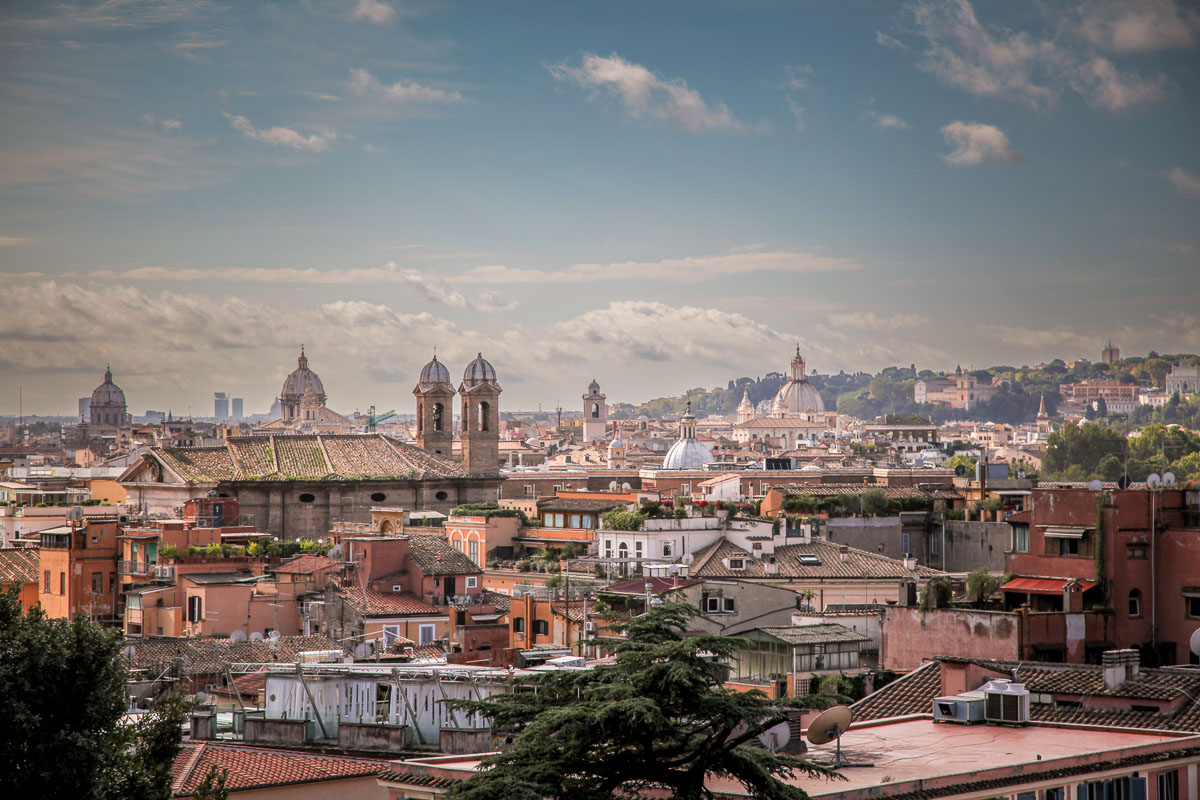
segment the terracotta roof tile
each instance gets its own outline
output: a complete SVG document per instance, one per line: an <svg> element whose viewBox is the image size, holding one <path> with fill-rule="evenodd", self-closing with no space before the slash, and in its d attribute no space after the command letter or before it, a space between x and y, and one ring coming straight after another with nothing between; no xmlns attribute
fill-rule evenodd
<svg viewBox="0 0 1200 800"><path fill-rule="evenodd" d="M774 555L777 574L767 576L764 561L754 559L748 551L727 540L723 540L694 554L692 574L697 577L708 578L722 577L789 579L843 577L848 578L885 578L908 579L914 572L920 577L931 577L945 573L920 565L914 570L907 569L902 561L831 542L815 540L807 544L786 545L776 548ZM731 569L723 561L730 558L744 559L743 569ZM845 548L846 561L842 561L842 548ZM802 562L801 556L808 556Z"/></svg>
<svg viewBox="0 0 1200 800"><path fill-rule="evenodd" d="M9 586L32 583L38 583L39 558L39 549L35 547L23 548L6 548L0 549L0 586Z"/></svg>
<svg viewBox="0 0 1200 800"><path fill-rule="evenodd" d="M219 674L227 662L255 663L278 662L295 662L298 652L342 649L329 637L322 635L308 636L284 636L274 641L236 641L229 639L176 638L172 637L135 639L127 641L134 650L125 662L130 669L144 669L156 675L177 669L182 677Z"/></svg>
<svg viewBox="0 0 1200 800"><path fill-rule="evenodd" d="M476 575L482 573L482 569L464 553L454 548L443 534L408 534L409 544L408 559L423 573L428 576L451 575Z"/></svg>
<svg viewBox="0 0 1200 800"><path fill-rule="evenodd" d="M336 588L337 595L360 613L367 616L436 615L440 613L438 609L424 602L414 594L409 592L390 593L361 588L357 586Z"/></svg>
<svg viewBox="0 0 1200 800"><path fill-rule="evenodd" d="M790 644L808 644L830 642L861 642L870 641L869 638L843 625L836 623L820 623L811 625L795 626L782 626L760 627L755 629L775 638Z"/></svg>
<svg viewBox="0 0 1200 800"><path fill-rule="evenodd" d="M302 574L309 575L324 569L332 568L333 561L327 556L311 555L301 555L269 569L271 572L285 574Z"/></svg>
<svg viewBox="0 0 1200 800"><path fill-rule="evenodd" d="M932 710L932 700L941 695L941 667L937 661L930 661L855 703L851 706L855 720L862 721L890 718L915 714L930 714Z"/></svg>
<svg viewBox="0 0 1200 800"><path fill-rule="evenodd" d="M172 767L172 796L190 796L212 768L228 771L226 787L234 791L377 775L388 766L388 761L208 742L185 741Z"/></svg>

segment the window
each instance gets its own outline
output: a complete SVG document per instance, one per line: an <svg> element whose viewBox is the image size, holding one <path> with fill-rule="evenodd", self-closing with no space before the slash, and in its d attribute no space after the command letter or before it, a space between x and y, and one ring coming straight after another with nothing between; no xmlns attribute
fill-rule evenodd
<svg viewBox="0 0 1200 800"><path fill-rule="evenodd" d="M117 588L117 572L109 572L109 586L110 592L116 592Z"/></svg>
<svg viewBox="0 0 1200 800"><path fill-rule="evenodd" d="M548 635L549 629L548 621L539 619L534 621L534 635Z"/></svg>
<svg viewBox="0 0 1200 800"><path fill-rule="evenodd" d="M1066 791L1065 787L1053 787L1045 790L1044 796L1044 800L1066 800Z"/></svg>
<svg viewBox="0 0 1200 800"><path fill-rule="evenodd" d="M525 628L525 621L523 617L515 617L513 620L513 631L519 633L524 632Z"/></svg>
<svg viewBox="0 0 1200 800"><path fill-rule="evenodd" d="M1028 552L1029 548L1029 542L1028 538L1029 532L1028 526L1022 525L1013 525L1011 533L1011 548L1012 552Z"/></svg>
<svg viewBox="0 0 1200 800"><path fill-rule="evenodd" d="M902 532L900 537L901 553L906 556L911 553L911 546L910 533Z"/></svg>
<svg viewBox="0 0 1200 800"><path fill-rule="evenodd" d="M479 563L479 543L477 540L473 540L468 543L468 554L472 561Z"/></svg>
<svg viewBox="0 0 1200 800"><path fill-rule="evenodd" d="M643 556L643 542L638 540L635 544L635 557L640 560Z"/></svg>
<svg viewBox="0 0 1200 800"><path fill-rule="evenodd" d="M581 528L581 518L579 514L571 514L569 517L569 527L575 529Z"/></svg>
<svg viewBox="0 0 1200 800"><path fill-rule="evenodd" d="M433 406L433 425L434 431L439 432L443 430L444 420L444 405L441 403L435 403Z"/></svg>
<svg viewBox="0 0 1200 800"><path fill-rule="evenodd" d="M46 593L50 593L51 589L51 572L48 570L44 570L44 580L43 591Z"/></svg>
<svg viewBox="0 0 1200 800"><path fill-rule="evenodd" d="M478 580L476 576L468 576L466 579L466 588L470 589L478 587Z"/></svg>
<svg viewBox="0 0 1200 800"><path fill-rule="evenodd" d="M1200 594L1185 596L1185 610L1187 618L1196 619L1200 619Z"/></svg>
<svg viewBox="0 0 1200 800"><path fill-rule="evenodd" d="M731 597L727 597L723 599L723 606L722 610L726 613L735 613L735 599Z"/></svg>
<svg viewBox="0 0 1200 800"><path fill-rule="evenodd" d="M92 573L92 594L103 594L103 573L97 572Z"/></svg>
<svg viewBox="0 0 1200 800"><path fill-rule="evenodd" d="M1130 590L1128 601L1129 616L1133 618L1141 616L1140 604L1141 596L1141 592L1137 589Z"/></svg>
<svg viewBox="0 0 1200 800"><path fill-rule="evenodd" d="M665 559L673 556L673 543L670 541L663 541L662 544L662 555Z"/></svg>
<svg viewBox="0 0 1200 800"><path fill-rule="evenodd" d="M459 539L455 539L452 544L457 551L462 552L463 550L462 541Z"/></svg>
<svg viewBox="0 0 1200 800"><path fill-rule="evenodd" d="M680 485L680 494L683 496L687 496L691 494L691 489L690 484L685 483Z"/></svg>
<svg viewBox="0 0 1200 800"><path fill-rule="evenodd" d="M59 595L66 595L65 572L60 572L59 591Z"/></svg>
<svg viewBox="0 0 1200 800"><path fill-rule="evenodd" d="M1179 778L1177 769L1172 771L1159 773L1157 776L1158 796L1159 800L1178 800L1179 796Z"/></svg>
<svg viewBox="0 0 1200 800"><path fill-rule="evenodd" d="M435 493L435 500L443 501L448 499L448 493L444 491L439 491Z"/></svg>
<svg viewBox="0 0 1200 800"><path fill-rule="evenodd" d="M613 544L611 539L604 539L605 555L604 553L605 558L613 558Z"/></svg>
<svg viewBox="0 0 1200 800"><path fill-rule="evenodd" d="M386 494L381 492L375 492L370 495L370 499L374 502L382 502L386 500Z"/></svg>
<svg viewBox="0 0 1200 800"><path fill-rule="evenodd" d="M721 597L711 596L707 598L706 607L707 612L712 613L716 613L720 612Z"/></svg>
<svg viewBox="0 0 1200 800"><path fill-rule="evenodd" d="M940 555L941 545L941 533L931 533L928 538L928 550L931 557L937 557Z"/></svg>
<svg viewBox="0 0 1200 800"><path fill-rule="evenodd" d="M523 488L523 493L525 497L535 497L535 489L534 485L530 484L526 484Z"/></svg>
<svg viewBox="0 0 1200 800"><path fill-rule="evenodd" d="M485 401L481 401L478 406L479 424L478 430L485 432L489 430L489 413L490 405Z"/></svg>
<svg viewBox="0 0 1200 800"><path fill-rule="evenodd" d="M187 621L195 623L202 621L202 598L197 595L192 595L187 597Z"/></svg>
<svg viewBox="0 0 1200 800"><path fill-rule="evenodd" d="M732 570L739 570L744 569L744 559L740 558L730 558L729 561L729 568Z"/></svg>
<svg viewBox="0 0 1200 800"><path fill-rule="evenodd" d="M588 514L582 516L583 529L590 529L594 528L594 519L592 515Z"/></svg>
<svg viewBox="0 0 1200 800"><path fill-rule="evenodd" d="M1131 559L1146 559L1148 555L1146 547L1129 547L1127 553L1127 557Z"/></svg>
<svg viewBox="0 0 1200 800"><path fill-rule="evenodd" d="M315 496L310 493L302 493L298 496L298 500L303 503L311 503L315 501Z"/></svg>
<svg viewBox="0 0 1200 800"><path fill-rule="evenodd" d="M419 632L418 645L426 645L434 642L435 626L432 624L421 624L419 627Z"/></svg>

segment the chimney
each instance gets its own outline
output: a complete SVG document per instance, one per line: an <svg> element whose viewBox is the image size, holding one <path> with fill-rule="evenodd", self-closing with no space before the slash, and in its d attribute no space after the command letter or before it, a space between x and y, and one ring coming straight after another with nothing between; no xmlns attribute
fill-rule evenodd
<svg viewBox="0 0 1200 800"><path fill-rule="evenodd" d="M1103 674L1106 688L1110 690L1114 690L1122 686L1127 680L1136 680L1140 675L1140 653L1135 649L1106 650L1102 655Z"/></svg>
<svg viewBox="0 0 1200 800"><path fill-rule="evenodd" d="M840 561L844 563L848 561L849 549L847 545L841 545L838 550L839 556Z"/></svg>
<svg viewBox="0 0 1200 800"><path fill-rule="evenodd" d="M912 553L906 553L903 562L904 568L907 570L912 571L917 569L917 559L910 554Z"/></svg>

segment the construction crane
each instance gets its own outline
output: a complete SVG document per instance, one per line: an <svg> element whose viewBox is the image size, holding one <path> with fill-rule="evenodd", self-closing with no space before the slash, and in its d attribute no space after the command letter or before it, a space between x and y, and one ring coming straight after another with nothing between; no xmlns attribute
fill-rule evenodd
<svg viewBox="0 0 1200 800"><path fill-rule="evenodd" d="M366 433L375 433L378 424L396 416L396 414L394 410L378 414L376 412L376 407L373 405L368 408L368 418L365 427Z"/></svg>

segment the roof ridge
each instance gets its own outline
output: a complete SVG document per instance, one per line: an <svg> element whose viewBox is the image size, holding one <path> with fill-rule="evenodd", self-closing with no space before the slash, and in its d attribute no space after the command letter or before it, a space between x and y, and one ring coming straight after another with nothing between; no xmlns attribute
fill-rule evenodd
<svg viewBox="0 0 1200 800"><path fill-rule="evenodd" d="M202 741L195 745L194 751L190 756L180 777L173 782L172 789L173 794L180 791L186 785L202 756L207 743Z"/></svg>
<svg viewBox="0 0 1200 800"><path fill-rule="evenodd" d="M269 475L276 475L280 474L276 437L274 434L268 435L269 445L268 449L271 455L273 469Z"/></svg>
<svg viewBox="0 0 1200 800"><path fill-rule="evenodd" d="M315 437L318 448L322 455L328 470L326 478L337 475L324 444L323 437L321 434L316 434Z"/></svg>
<svg viewBox="0 0 1200 800"><path fill-rule="evenodd" d="M224 445L235 468L235 479L239 479L247 474L243 468L233 443L227 438Z"/></svg>

